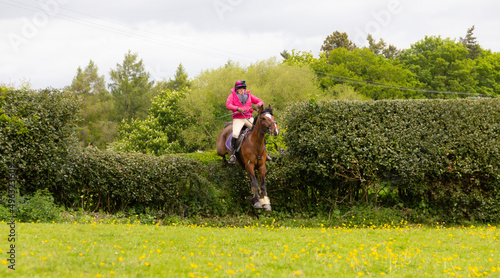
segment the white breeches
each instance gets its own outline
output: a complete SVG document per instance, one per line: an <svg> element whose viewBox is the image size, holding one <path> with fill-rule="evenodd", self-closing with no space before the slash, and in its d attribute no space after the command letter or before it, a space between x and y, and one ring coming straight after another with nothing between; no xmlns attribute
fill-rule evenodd
<svg viewBox="0 0 500 278"><path fill-rule="evenodd" d="M244 118L242 119L233 119L233 138L238 138L243 127L244 126L248 126L246 127L251 128L253 123L253 118L244 119Z"/></svg>

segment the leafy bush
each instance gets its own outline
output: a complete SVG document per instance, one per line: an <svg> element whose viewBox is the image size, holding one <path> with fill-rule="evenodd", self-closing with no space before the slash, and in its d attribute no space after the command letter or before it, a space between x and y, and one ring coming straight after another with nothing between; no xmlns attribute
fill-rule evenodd
<svg viewBox="0 0 500 278"><path fill-rule="evenodd" d="M42 190L38 190L34 195L30 196L29 195L21 196L17 193L15 200L15 209L16 207L15 219L25 222L48 222L60 220L60 215L63 210L55 204L54 199L51 194L46 188ZM0 220L9 220L12 216L8 207L7 199L3 198L0 202Z"/></svg>
<svg viewBox="0 0 500 278"><path fill-rule="evenodd" d="M214 184L206 178L203 164L196 161L173 155L159 157L137 153L131 154L109 151L102 151L89 148L85 149L74 149L69 155L62 173L64 177L52 190L58 200L69 207L80 207L86 210L95 211L101 210L105 212L112 213L132 208L138 213L143 213L148 210L161 211L165 214L176 214L184 216L200 213L220 214L221 209L219 193Z"/></svg>
<svg viewBox="0 0 500 278"><path fill-rule="evenodd" d="M46 188L42 190L38 190L33 196L24 198L23 202L18 203L18 210L17 219L20 219L21 221L28 222L34 221L47 222L56 221L60 219L60 214L62 210L55 205L54 200L51 194Z"/></svg>
<svg viewBox="0 0 500 278"><path fill-rule="evenodd" d="M22 194L32 194L40 189L49 188L61 178L60 174L68 149L72 143L71 138L78 102L64 92L50 89L38 91L26 90L16 90L0 87L0 192L7 190L6 185L9 180L7 165L15 165L17 180L23 185L20 189Z"/></svg>
<svg viewBox="0 0 500 278"><path fill-rule="evenodd" d="M5 206L1 204L0 205L0 221L6 221L10 219L11 219L11 215L9 209Z"/></svg>
<svg viewBox="0 0 500 278"><path fill-rule="evenodd" d="M351 101L305 102L289 105L279 124L284 137L270 138L268 142L274 161L268 163L266 182L274 213L285 215L300 215L306 217L327 217L341 222L345 214L361 215L373 222L381 222L385 214L391 219L423 221L427 219L451 222L476 221L497 221L500 217L500 112L498 99L474 100ZM64 93L56 90L33 91L0 89L0 191L5 192L10 179L8 165L15 165L15 175L21 195L26 197L23 215L27 219L50 221L57 209L52 207L53 203L77 210L112 213L132 211L144 221L150 222L157 218L213 216L253 213L253 209L246 198L252 195L246 172L237 167L222 167L215 152L175 155L155 156L135 153L131 154L73 147L71 137L76 102ZM0 216L5 217L8 212L0 208ZM44 215L38 207L48 210Z"/></svg>
<svg viewBox="0 0 500 278"><path fill-rule="evenodd" d="M304 199L323 208L332 208L346 200L353 201L377 202L381 191L395 189L398 193L398 201L422 213L440 216L443 220L457 222L463 219L477 221L494 221L500 218L500 170L500 128L498 124L500 120L499 99L481 99L477 100L423 100L401 101L366 101L362 102L334 101L321 103L305 102L290 106L284 118L287 130L284 139L289 151L286 156L288 171L294 178L285 181L302 191ZM426 210L419 210L423 203Z"/></svg>
<svg viewBox="0 0 500 278"><path fill-rule="evenodd" d="M218 151L215 150L211 151L199 151L192 153L186 153L176 154L178 155L186 158L195 160L200 162L204 164L209 164L213 162L220 162L221 158L222 157L218 156L217 152Z"/></svg>

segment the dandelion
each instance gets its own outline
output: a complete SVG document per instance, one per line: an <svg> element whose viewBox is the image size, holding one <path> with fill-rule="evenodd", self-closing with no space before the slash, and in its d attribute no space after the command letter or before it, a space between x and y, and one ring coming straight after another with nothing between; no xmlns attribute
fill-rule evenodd
<svg viewBox="0 0 500 278"><path fill-rule="evenodd" d="M8 263L6 260L2 260L1 263L5 265Z"/></svg>
<svg viewBox="0 0 500 278"><path fill-rule="evenodd" d="M229 274L233 274L236 272L233 270L228 270L227 273Z"/></svg>
<svg viewBox="0 0 500 278"><path fill-rule="evenodd" d="M122 259L124 258L120 257L118 259L120 262L124 260Z"/></svg>
<svg viewBox="0 0 500 278"><path fill-rule="evenodd" d="M190 263L190 266L193 268L197 268L198 267L197 264Z"/></svg>
<svg viewBox="0 0 500 278"><path fill-rule="evenodd" d="M298 270L296 272L295 270L295 275L302 275L302 271Z"/></svg>
<svg viewBox="0 0 500 278"><path fill-rule="evenodd" d="M149 262L145 262L145 266L150 266L150 263Z"/></svg>

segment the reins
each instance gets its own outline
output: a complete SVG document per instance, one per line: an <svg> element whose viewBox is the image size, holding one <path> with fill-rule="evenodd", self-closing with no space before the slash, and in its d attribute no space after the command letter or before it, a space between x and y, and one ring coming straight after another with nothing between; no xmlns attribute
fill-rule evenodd
<svg viewBox="0 0 500 278"><path fill-rule="evenodd" d="M255 156L256 156L258 161L260 161L261 158L266 150L265 144L264 143L264 148L261 154L262 155L259 155L255 152L251 146L247 135L246 137L247 143L250 149ZM247 161L250 162L250 161L251 160Z"/></svg>
<svg viewBox="0 0 500 278"><path fill-rule="evenodd" d="M261 154L259 155L255 152L251 146L248 138L249 136L249 134L248 133L245 137L246 140L249 147L252 152L257 158L258 162L259 160L260 162L261 158L266 150L265 142L264 145L263 143L264 147ZM269 131L264 131L257 127L255 123L250 122L247 118L244 119L248 121L248 122L252 124L252 129L255 128L260 132L264 134L269 133L270 135L271 130L271 126L274 124L276 124L276 121L274 121L269 125L268 130ZM243 116L244 114L240 112ZM250 159L248 162L250 163ZM259 114L260 116L260 113Z"/></svg>
<svg viewBox="0 0 500 278"><path fill-rule="evenodd" d="M271 129L272 125L278 123L275 121L271 122L271 124L269 126L267 131L264 131L262 130L257 127L256 127L255 123L250 122L248 119L248 118L245 117L244 119L249 122L252 126L252 129L255 128L262 133L267 134L265 133L271 134ZM240 113L244 116L245 116L242 112L238 112ZM260 113L259 114L260 116Z"/></svg>
<svg viewBox="0 0 500 278"><path fill-rule="evenodd" d="M267 134L265 133L271 134L271 127L272 125L278 123L275 121L273 121L269 126L267 131L264 131L260 129L255 126L254 127L259 131L262 133Z"/></svg>

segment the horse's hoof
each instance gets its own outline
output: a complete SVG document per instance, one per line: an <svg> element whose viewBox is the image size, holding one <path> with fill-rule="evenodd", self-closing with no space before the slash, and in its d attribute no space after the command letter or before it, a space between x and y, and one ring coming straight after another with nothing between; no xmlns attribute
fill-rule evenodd
<svg viewBox="0 0 500 278"><path fill-rule="evenodd" d="M254 204L254 208L259 209L263 208L262 207L262 204L259 202L257 202Z"/></svg>
<svg viewBox="0 0 500 278"><path fill-rule="evenodd" d="M271 206L270 204L265 204L264 206L264 210L267 211L272 211Z"/></svg>

